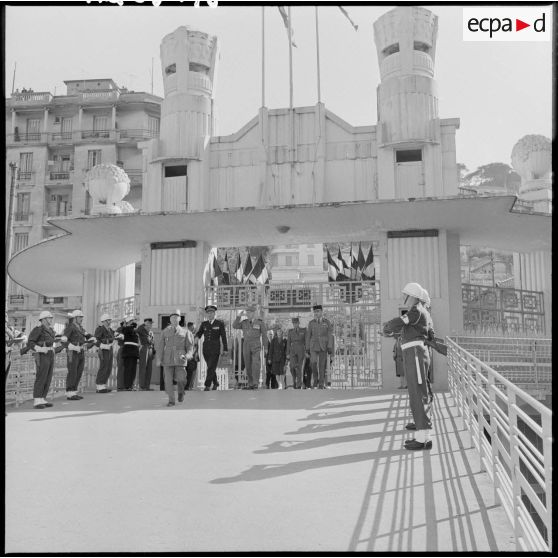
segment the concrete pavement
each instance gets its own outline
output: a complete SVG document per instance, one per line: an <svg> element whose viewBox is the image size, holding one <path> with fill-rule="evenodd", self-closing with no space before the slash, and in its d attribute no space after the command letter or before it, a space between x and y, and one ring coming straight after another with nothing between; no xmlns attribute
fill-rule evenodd
<svg viewBox="0 0 558 558"><path fill-rule="evenodd" d="M5 551L30 553L89 552L212 552L319 551L408 552L515 551L513 532L502 508L494 505L492 485L486 473L479 472L479 462L466 437L449 393L436 394L434 413L437 434L432 451L411 452L403 449L408 417L406 394L359 390L187 391L185 402L168 409L162 391L89 394L79 403L57 398L53 409L33 410L30 403L9 411L6 420L6 504Z"/></svg>

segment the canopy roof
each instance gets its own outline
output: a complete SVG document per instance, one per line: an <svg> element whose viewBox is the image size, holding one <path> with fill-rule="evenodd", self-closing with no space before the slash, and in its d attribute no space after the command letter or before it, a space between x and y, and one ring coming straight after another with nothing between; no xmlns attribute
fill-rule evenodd
<svg viewBox="0 0 558 558"><path fill-rule="evenodd" d="M461 244L488 246L495 249L523 252L551 249L551 215L511 211L516 198L508 195L488 196L426 198L413 200L385 200L370 202L334 203L263 208L248 207L244 208L198 212L166 212L57 218L49 221L67 233L43 241L16 254L8 264L8 273L12 279L27 289L48 296L73 296L82 294L83 272L87 269L115 269L141 260L141 250L148 243L185 240L203 241L212 246L227 247L236 246L342 242L377 239L381 233L391 230L426 229L443 229L459 235Z"/></svg>

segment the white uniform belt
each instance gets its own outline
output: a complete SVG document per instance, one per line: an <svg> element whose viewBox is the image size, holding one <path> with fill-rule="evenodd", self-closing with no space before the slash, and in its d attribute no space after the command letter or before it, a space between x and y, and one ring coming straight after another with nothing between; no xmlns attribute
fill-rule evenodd
<svg viewBox="0 0 558 558"><path fill-rule="evenodd" d="M423 346L424 348L424 341L422 340L415 340L403 344L401 345L401 349L405 349L410 348L416 346Z"/></svg>
<svg viewBox="0 0 558 558"><path fill-rule="evenodd" d="M124 345L128 345L139 346L139 344L134 342L124 342Z"/></svg>

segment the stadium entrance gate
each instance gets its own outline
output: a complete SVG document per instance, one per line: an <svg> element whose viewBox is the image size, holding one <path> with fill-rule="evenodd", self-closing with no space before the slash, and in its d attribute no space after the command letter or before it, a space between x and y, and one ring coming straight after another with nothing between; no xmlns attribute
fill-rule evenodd
<svg viewBox="0 0 558 558"><path fill-rule="evenodd" d="M313 318L312 306L319 303L323 305L324 314L333 324L335 349L333 357L328 364L328 380L333 388L382 388L380 301L380 281L350 281L339 283L278 283L263 285L225 285L206 287L205 292L205 304L213 304L218 307L217 317L225 322L229 343L229 356L221 358L219 366L222 380L226 370L228 387L242 387L246 382L246 375L242 365L241 350L241 332L232 328L232 324L239 311L252 304L261 309L268 329L280 327L286 332L292 326L291 318L299 315L302 328ZM265 366L262 354L262 366L259 384L265 383ZM288 385L292 386L291 370L287 370ZM199 375L204 378L205 368L202 362Z"/></svg>

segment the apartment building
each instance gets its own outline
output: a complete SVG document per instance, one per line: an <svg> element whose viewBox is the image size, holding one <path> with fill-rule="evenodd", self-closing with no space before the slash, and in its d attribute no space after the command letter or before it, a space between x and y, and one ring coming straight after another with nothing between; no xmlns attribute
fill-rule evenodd
<svg viewBox="0 0 558 558"><path fill-rule="evenodd" d="M272 283L307 282L327 282L327 270L324 265L324 261L323 244L304 244L298 245L294 244L280 245L273 246L271 250L272 274Z"/></svg>
<svg viewBox="0 0 558 558"><path fill-rule="evenodd" d="M49 218L88 215L90 201L84 186L85 173L98 163L111 163L119 165L127 172L131 182L130 194L125 198L135 209L141 209L143 178L143 163L141 142L159 136L160 108L162 98L148 93L131 91L120 87L111 79L65 80L66 94L54 96L49 92L26 91L13 93L6 103L6 207L9 206L10 184L14 181L12 254L51 236L59 234L60 230L48 222ZM39 311L49 309L60 316L81 305L80 297L64 297L48 298L26 290L10 281L8 286L8 313L16 326L30 328L34 326Z"/></svg>

